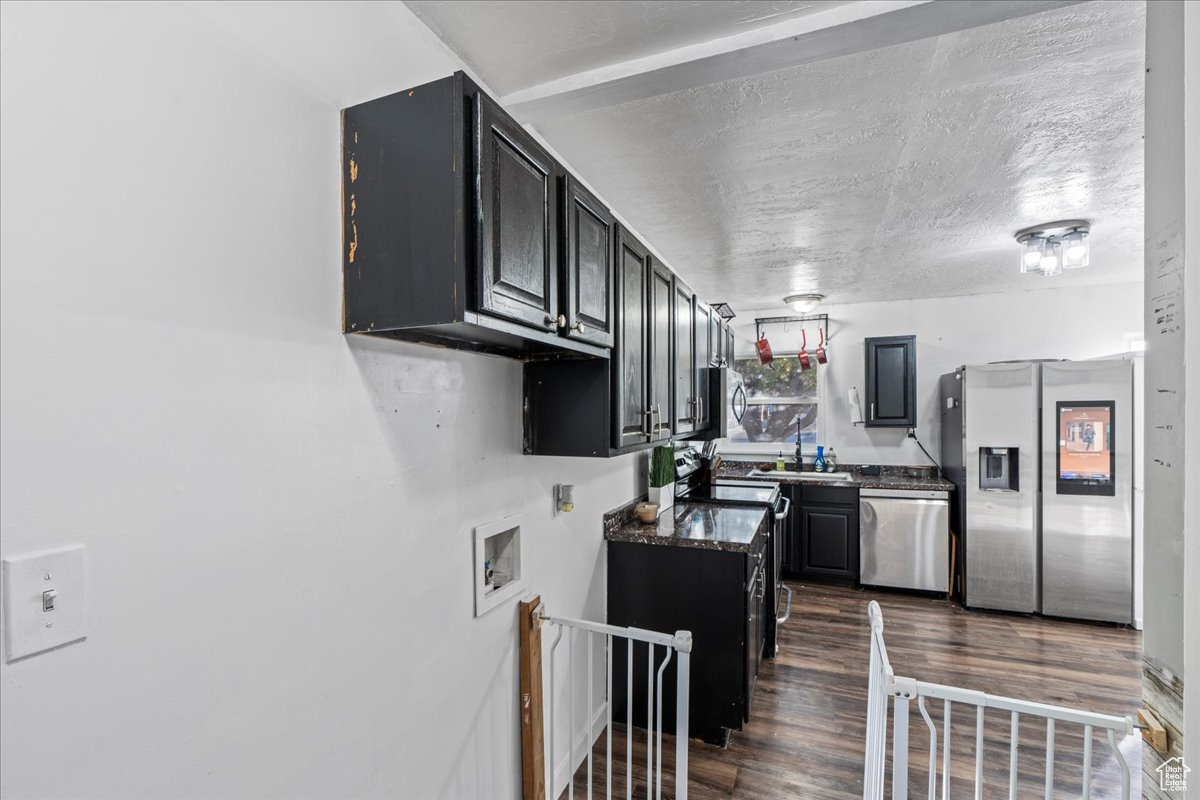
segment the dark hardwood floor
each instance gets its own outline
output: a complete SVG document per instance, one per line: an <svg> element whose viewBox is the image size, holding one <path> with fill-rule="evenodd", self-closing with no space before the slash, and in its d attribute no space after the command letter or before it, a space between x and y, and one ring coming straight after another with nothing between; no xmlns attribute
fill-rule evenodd
<svg viewBox="0 0 1200 800"><path fill-rule="evenodd" d="M899 675L1045 703L1064 705L1119 715L1135 715L1140 703L1141 634L1130 629L1033 617L969 611L935 598L790 583L795 592L791 620L781 628L779 654L762 667L750 723L724 749L693 740L689 749L691 800L718 800L771 797L861 800L862 794L868 654L867 602L878 599L883 611L886 642L894 671ZM1007 797L1009 722L1007 712L988 712L985 727L985 798ZM954 707L950 798L972 797L974 770L974 710ZM1044 797L1045 724L1026 719L1021 726L1019 797ZM1060 724L1056 732L1055 797L1080 797L1082 732ZM927 798L928 734L914 704L911 717L910 798ZM1094 744L1092 798L1120 797L1116 762L1107 744L1098 736ZM625 730L614 725L614 797L625 798ZM646 797L644 732L634 731L634 797ZM1120 744L1132 774L1132 797L1139 797L1140 739L1134 734ZM594 797L604 797L604 735L593 750ZM673 740L664 736L663 797L673 797ZM586 768L580 767L575 782L577 797L586 797ZM940 730L941 703L929 709Z"/></svg>

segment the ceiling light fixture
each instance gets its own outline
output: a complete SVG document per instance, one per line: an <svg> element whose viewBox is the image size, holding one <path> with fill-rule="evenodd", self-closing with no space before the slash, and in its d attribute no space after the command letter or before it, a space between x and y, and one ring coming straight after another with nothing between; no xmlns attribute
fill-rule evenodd
<svg viewBox="0 0 1200 800"><path fill-rule="evenodd" d="M790 295L784 298L785 303L791 305L796 312L803 314L808 313L814 310L824 298L824 295L813 293Z"/></svg>
<svg viewBox="0 0 1200 800"><path fill-rule="evenodd" d="M1014 237L1021 246L1020 271L1024 274L1037 274L1049 277L1060 274L1064 269L1081 269L1090 264L1090 247L1089 243L1090 223L1084 220L1065 220L1027 228L1017 232Z"/></svg>

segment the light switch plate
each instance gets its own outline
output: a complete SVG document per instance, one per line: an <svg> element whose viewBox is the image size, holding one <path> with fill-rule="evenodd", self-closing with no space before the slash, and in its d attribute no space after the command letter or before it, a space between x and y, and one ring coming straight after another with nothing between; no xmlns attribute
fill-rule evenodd
<svg viewBox="0 0 1200 800"><path fill-rule="evenodd" d="M87 632L87 574L85 550L83 544L25 555L4 558L2 563L5 660L10 662L86 638ZM53 603L46 604L46 597L53 598ZM53 610L45 610L46 605L53 605Z"/></svg>

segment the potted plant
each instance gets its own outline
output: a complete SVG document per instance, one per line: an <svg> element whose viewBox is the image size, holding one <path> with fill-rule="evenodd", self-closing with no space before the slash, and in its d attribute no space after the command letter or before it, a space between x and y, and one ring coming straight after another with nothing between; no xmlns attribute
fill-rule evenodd
<svg viewBox="0 0 1200 800"><path fill-rule="evenodd" d="M674 483L675 472L674 449L671 445L660 445L652 450L650 462L649 489L649 501L658 505L660 513L673 505L675 488Z"/></svg>

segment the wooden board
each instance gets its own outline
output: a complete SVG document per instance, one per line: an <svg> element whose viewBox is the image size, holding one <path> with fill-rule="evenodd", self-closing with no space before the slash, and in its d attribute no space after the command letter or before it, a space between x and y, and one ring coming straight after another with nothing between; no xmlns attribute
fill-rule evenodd
<svg viewBox="0 0 1200 800"><path fill-rule="evenodd" d="M540 595L520 603L518 628L519 648L519 670L522 760L523 800L545 800L545 761L543 716L541 622L534 612L540 604Z"/></svg>

